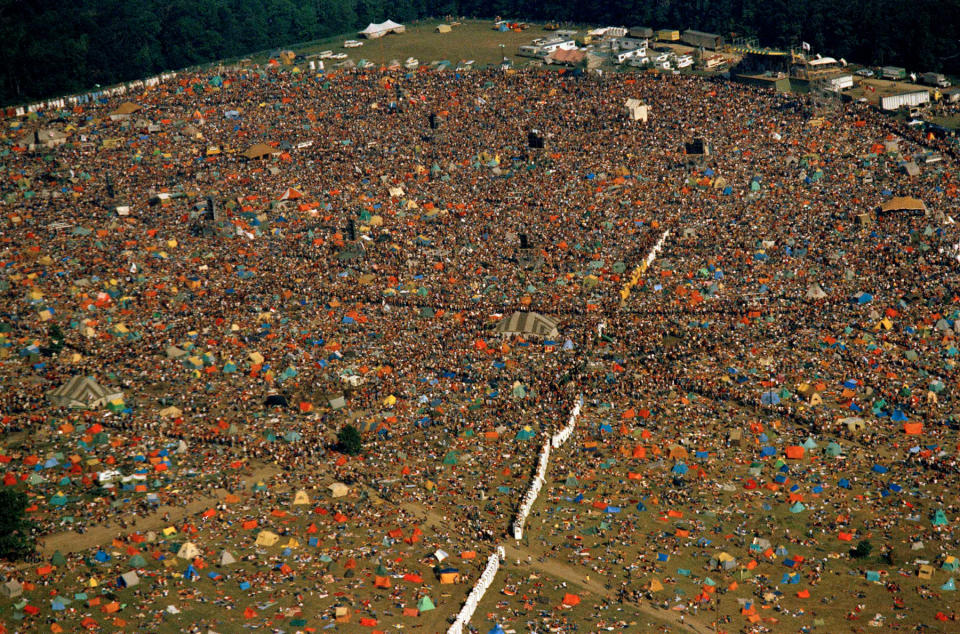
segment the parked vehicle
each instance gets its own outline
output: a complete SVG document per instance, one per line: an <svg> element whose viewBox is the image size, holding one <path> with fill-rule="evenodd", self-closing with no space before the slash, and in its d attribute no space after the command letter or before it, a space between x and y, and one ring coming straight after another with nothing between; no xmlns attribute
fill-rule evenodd
<svg viewBox="0 0 960 634"><path fill-rule="evenodd" d="M885 66L880 69L880 76L882 79L895 80L901 80L907 78L906 68L890 66Z"/></svg>
<svg viewBox="0 0 960 634"><path fill-rule="evenodd" d="M951 86L951 83L943 74L931 72L921 74L921 82L926 85L935 86L942 88L946 88Z"/></svg>
<svg viewBox="0 0 960 634"><path fill-rule="evenodd" d="M873 77L875 73L871 69L867 68L863 68L856 71L856 75L863 77Z"/></svg>

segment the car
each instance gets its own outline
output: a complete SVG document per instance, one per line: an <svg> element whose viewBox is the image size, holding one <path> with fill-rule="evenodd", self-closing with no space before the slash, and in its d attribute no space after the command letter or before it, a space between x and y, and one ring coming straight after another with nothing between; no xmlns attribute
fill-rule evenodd
<svg viewBox="0 0 960 634"><path fill-rule="evenodd" d="M856 74L863 77L873 77L874 73L871 69L867 68L862 68L858 70L857 69Z"/></svg>

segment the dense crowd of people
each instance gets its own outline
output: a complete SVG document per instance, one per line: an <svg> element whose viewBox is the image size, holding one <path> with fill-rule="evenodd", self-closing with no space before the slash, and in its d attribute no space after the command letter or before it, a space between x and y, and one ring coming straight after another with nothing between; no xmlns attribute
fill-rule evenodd
<svg viewBox="0 0 960 634"><path fill-rule="evenodd" d="M958 312L955 145L895 124L863 103L820 113L808 99L712 79L647 75L584 76L534 71L296 73L273 65L181 76L130 99L139 109L121 116L117 100L12 121L2 164L5 223L0 237L4 451L7 485L26 488L41 533L106 529L111 538L153 511L210 498L214 514L182 520L201 527L208 551L256 552L254 566L236 574L273 600L326 595L343 582L360 598L363 576L347 583L342 562L352 557L385 562L405 545L383 534L395 526L422 526L433 548L481 554L461 571L466 583L509 528L543 440L563 425L579 394L587 411L570 447L551 458L552 487L528 524L531 543L606 580L623 597L641 598L642 573L674 576L655 557L686 542L624 514L609 514L590 558L565 536L588 519L570 501L699 516L688 532L702 537L723 517L738 523L738 557L746 557L753 536L808 548L839 528L888 533L891 546L918 516L911 537L949 552L953 533L926 521L937 510L954 519L958 500L941 485L956 478L955 363ZM296 557L297 588L287 587L291 556L255 551L249 520L263 528L301 488L320 498L331 481L349 482L353 492L291 517L327 523L319 554ZM47 395L78 373L125 394L112 410L81 412L53 407ZM809 439L820 452L832 439L845 450L842 462L826 458L789 470L801 489L785 492L774 468L747 475L748 466ZM558 336L501 336L494 327L515 311L535 311L559 321ZM159 627L170 583L161 571L140 599L139 628ZM804 502L811 532L784 529L765 505ZM364 431L361 459L336 452L335 436L347 421ZM55 586L75 577L95 548L79 550L44 582ZM31 151L23 140L53 126L69 135L65 145ZM920 198L926 213L877 212L893 196ZM645 123L626 116L625 100L640 97L651 109ZM109 467L135 479L104 488L99 474ZM760 598L776 589L779 574L753 580ZM663 249L648 268L637 269L667 230ZM51 324L65 332L63 349L51 350ZM419 598L396 589L393 610ZM904 435L904 422L923 424L919 440ZM698 138L709 148L705 156L684 151ZM858 492L838 488L837 478L855 480ZM906 161L921 163L919 176L904 171ZM542 617L561 628L562 610Z"/></svg>

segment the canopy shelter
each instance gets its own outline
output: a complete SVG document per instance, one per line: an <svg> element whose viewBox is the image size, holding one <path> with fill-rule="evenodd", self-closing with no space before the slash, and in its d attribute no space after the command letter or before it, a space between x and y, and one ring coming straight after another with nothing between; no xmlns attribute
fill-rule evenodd
<svg viewBox="0 0 960 634"><path fill-rule="evenodd" d="M530 335L548 338L554 338L559 337L558 322L554 319L535 312L526 312L516 311L511 315L500 320L496 327L496 332L506 335Z"/></svg>
<svg viewBox="0 0 960 634"><path fill-rule="evenodd" d="M278 152L271 146L264 143L260 143L253 145L245 151L244 150L243 156L250 160L268 158Z"/></svg>
<svg viewBox="0 0 960 634"><path fill-rule="evenodd" d="M900 211L918 215L927 213L927 208L924 202L919 199L911 197L895 197L880 204L880 213L891 213Z"/></svg>
<svg viewBox="0 0 960 634"><path fill-rule="evenodd" d="M103 387L91 377L76 375L68 380L65 384L49 393L48 397L55 406L62 407L73 407L91 409L105 406L109 402L123 399L123 393Z"/></svg>

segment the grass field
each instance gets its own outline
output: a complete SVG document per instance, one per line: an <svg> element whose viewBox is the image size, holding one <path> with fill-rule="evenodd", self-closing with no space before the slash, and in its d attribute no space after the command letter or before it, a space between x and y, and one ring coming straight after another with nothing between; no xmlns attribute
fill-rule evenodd
<svg viewBox="0 0 960 634"><path fill-rule="evenodd" d="M535 60L515 55L519 46L529 44L532 39L552 35L540 25L533 25L521 32L501 32L494 30L492 20L468 20L453 28L451 33L442 34L435 31L440 21L429 21L408 23L406 32L402 34L391 34L378 39L366 40L357 35L329 38L291 47L297 53L304 56L330 50L336 53L347 53L353 61L365 59L378 64L387 64L394 60L402 62L409 57L416 57L424 66L433 61L448 60L455 65L462 61L474 59L475 67L499 63L504 55L509 57L515 66L522 67ZM362 41L363 47L351 49L342 48L343 42L350 38ZM251 58L258 62L266 60L264 55Z"/></svg>

